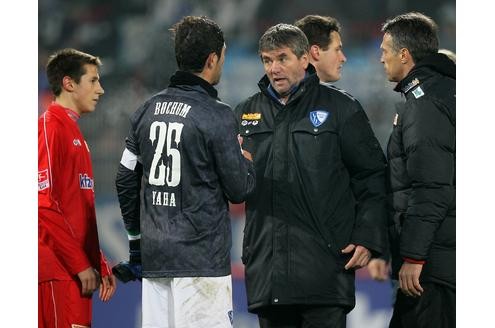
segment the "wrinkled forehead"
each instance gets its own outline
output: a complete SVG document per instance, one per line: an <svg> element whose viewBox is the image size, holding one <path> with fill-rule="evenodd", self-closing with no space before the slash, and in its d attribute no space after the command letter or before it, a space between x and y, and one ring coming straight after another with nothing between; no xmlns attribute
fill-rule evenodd
<svg viewBox="0 0 495 328"><path fill-rule="evenodd" d="M283 47L272 48L274 49L268 49L262 50L260 56L263 58L275 58L284 56L287 57L291 56L295 56L295 54L292 50L292 49L286 46L281 46Z"/></svg>

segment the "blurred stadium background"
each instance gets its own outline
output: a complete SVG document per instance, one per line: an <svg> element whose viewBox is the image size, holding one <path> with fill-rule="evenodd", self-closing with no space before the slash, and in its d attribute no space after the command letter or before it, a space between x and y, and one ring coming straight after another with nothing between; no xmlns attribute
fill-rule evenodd
<svg viewBox="0 0 495 328"><path fill-rule="evenodd" d="M168 86L168 77L176 70L176 66L169 28L184 15L205 15L216 21L224 31L227 42L227 54L221 82L217 87L221 99L233 107L245 98L257 91L257 83L263 72L257 53L257 43L260 36L268 27L280 22L291 23L307 14L331 15L337 18L343 26L343 45L347 59L342 78L335 85L346 90L359 100L370 118L372 126L384 149L391 128L395 104L400 101L400 96L392 91L394 85L386 81L380 61L381 24L389 17L408 11L420 11L432 17L440 27L440 47L456 51L456 6L453 0L412 1L408 0L356 0L352 1L320 0L305 1L301 0L270 1L252 0L124 0L45 0L38 3L38 93L39 101L38 114L42 113L51 99L43 67L49 54L56 49L71 47L100 56L104 64L101 71L101 79L105 93L95 112L79 122L91 148L94 167L99 233L102 246L112 264L127 258L127 239L121 219L114 184L114 180L128 128L128 117L148 96ZM389 281L382 283L371 281L365 270L358 270L357 275L356 307L348 317L348 327L386 328L391 312L392 289ZM108 304L103 304L95 298L93 327L140 327L140 282L119 285L116 295ZM234 290L234 328L258 328L256 317L247 313L242 264L240 259L244 214L242 205L231 206L233 239L232 256L232 271Z"/></svg>

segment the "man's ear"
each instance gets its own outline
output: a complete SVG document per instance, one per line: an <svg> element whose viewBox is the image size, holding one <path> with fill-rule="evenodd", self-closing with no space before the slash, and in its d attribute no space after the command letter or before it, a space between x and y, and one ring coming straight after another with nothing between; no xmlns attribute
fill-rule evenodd
<svg viewBox="0 0 495 328"><path fill-rule="evenodd" d="M407 48L402 48L400 51L400 55L402 65L403 64L407 64L413 62L412 56Z"/></svg>
<svg viewBox="0 0 495 328"><path fill-rule="evenodd" d="M320 60L319 59L320 54L319 53L320 47L316 45L312 45L310 48L309 53L310 58L316 61Z"/></svg>
<svg viewBox="0 0 495 328"><path fill-rule="evenodd" d="M68 76L64 76L62 81L62 85L63 89L70 92L74 90L74 82L72 78Z"/></svg>
<svg viewBox="0 0 495 328"><path fill-rule="evenodd" d="M218 61L218 55L214 52L211 52L207 58L206 63L206 68L210 69L214 68L214 67Z"/></svg>
<svg viewBox="0 0 495 328"><path fill-rule="evenodd" d="M304 53L301 57L300 60L304 61L303 62L303 66L305 70L307 69L310 62L309 59L309 55L308 53Z"/></svg>

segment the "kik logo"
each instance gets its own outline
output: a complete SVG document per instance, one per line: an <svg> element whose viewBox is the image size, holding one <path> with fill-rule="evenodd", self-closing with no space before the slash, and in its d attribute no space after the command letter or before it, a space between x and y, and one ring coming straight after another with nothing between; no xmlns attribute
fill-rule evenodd
<svg viewBox="0 0 495 328"><path fill-rule="evenodd" d="M80 189L88 189L93 190L94 184L93 179L91 179L85 172L84 176L83 174L79 174L79 177Z"/></svg>

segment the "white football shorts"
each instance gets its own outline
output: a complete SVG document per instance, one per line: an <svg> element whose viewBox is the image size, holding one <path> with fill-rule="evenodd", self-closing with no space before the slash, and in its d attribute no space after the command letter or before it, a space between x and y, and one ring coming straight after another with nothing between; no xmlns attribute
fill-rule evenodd
<svg viewBox="0 0 495 328"><path fill-rule="evenodd" d="M172 278L142 278L142 328L231 328L233 320L232 301L232 286L231 275L219 277L194 277Z"/></svg>

